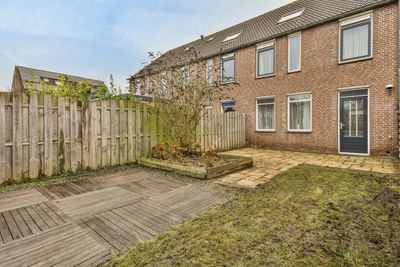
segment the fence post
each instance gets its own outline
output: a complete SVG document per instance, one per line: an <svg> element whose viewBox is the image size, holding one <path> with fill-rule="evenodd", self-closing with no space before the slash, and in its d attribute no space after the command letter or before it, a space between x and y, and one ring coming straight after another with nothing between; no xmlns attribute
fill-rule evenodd
<svg viewBox="0 0 400 267"><path fill-rule="evenodd" d="M136 126L136 155L137 159L141 157L142 156L141 149L141 105L143 104L136 102Z"/></svg>
<svg viewBox="0 0 400 267"><path fill-rule="evenodd" d="M6 128L5 121L5 93L0 93L0 151L2 151L2 153L0 153L0 184L7 180L6 173L5 168L6 170L6 163L5 142L5 137L6 131L5 126Z"/></svg>
<svg viewBox="0 0 400 267"><path fill-rule="evenodd" d="M77 102L74 100L70 100L70 149L71 169L74 174L78 169L78 165L77 136L78 129L77 120Z"/></svg>
<svg viewBox="0 0 400 267"><path fill-rule="evenodd" d="M97 103L95 102L90 102L89 107L90 107L89 124L89 156L90 168L92 169L96 169L97 167L96 153L97 133L96 127L97 123Z"/></svg>
<svg viewBox="0 0 400 267"><path fill-rule="evenodd" d="M133 103L130 99L128 102L127 126L128 128L128 144L127 142L128 150L128 162L132 163L133 162L135 161L135 149L133 141L133 127L134 123L133 119L133 112L132 107Z"/></svg>

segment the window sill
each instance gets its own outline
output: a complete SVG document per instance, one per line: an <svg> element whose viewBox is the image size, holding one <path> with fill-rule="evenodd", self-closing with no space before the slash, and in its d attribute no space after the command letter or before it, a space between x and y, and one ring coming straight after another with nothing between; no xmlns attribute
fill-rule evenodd
<svg viewBox="0 0 400 267"><path fill-rule="evenodd" d="M371 55L370 57L366 57L355 59L343 61L339 61L338 64L341 65L352 63L363 61L372 60L373 58Z"/></svg>
<svg viewBox="0 0 400 267"><path fill-rule="evenodd" d="M275 130L256 130L255 133L274 133L277 131Z"/></svg>
<svg viewBox="0 0 400 267"><path fill-rule="evenodd" d="M221 82L221 85L226 85L234 83L236 83L236 81L231 81L229 82Z"/></svg>
<svg viewBox="0 0 400 267"><path fill-rule="evenodd" d="M272 74L270 75L256 76L256 79L260 79L274 77L276 76L276 74Z"/></svg>
<svg viewBox="0 0 400 267"><path fill-rule="evenodd" d="M312 130L287 130L287 133L299 133L308 134L312 133Z"/></svg>
<svg viewBox="0 0 400 267"><path fill-rule="evenodd" d="M301 72L301 69L299 70L288 71L288 74L292 74Z"/></svg>

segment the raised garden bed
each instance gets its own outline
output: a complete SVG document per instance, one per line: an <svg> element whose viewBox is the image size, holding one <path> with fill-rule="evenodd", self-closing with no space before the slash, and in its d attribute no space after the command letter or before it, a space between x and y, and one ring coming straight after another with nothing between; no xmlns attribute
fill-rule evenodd
<svg viewBox="0 0 400 267"><path fill-rule="evenodd" d="M156 159L157 158L141 158L140 163L141 165L162 170L167 171L173 172L178 174L200 179L210 179L215 178L240 170L254 166L252 158L246 157L235 156L227 155L222 155L223 162L214 167L198 166L194 164L184 162L180 163L176 161Z"/></svg>

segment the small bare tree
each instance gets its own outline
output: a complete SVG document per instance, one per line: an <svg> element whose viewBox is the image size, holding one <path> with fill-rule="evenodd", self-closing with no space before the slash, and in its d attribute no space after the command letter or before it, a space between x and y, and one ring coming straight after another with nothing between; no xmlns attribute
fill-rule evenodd
<svg viewBox="0 0 400 267"><path fill-rule="evenodd" d="M199 57L195 50L194 48L186 49L181 53L177 54L173 52L169 52L163 55L159 54L149 53L152 62L148 68L144 67L143 77L152 77L148 85L148 93L154 97L154 104L161 121L165 128L170 130L174 143L178 146L186 148L190 153L194 147L196 131L200 123L203 111L206 103L211 103L222 98L229 91L236 85L234 84L222 85L220 81L213 81L211 84L206 74L207 63L205 59ZM213 74L218 72L218 66L214 66Z"/></svg>

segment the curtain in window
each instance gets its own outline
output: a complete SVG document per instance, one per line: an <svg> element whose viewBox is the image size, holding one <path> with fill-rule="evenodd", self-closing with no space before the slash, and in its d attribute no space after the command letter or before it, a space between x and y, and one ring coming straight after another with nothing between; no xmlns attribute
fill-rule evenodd
<svg viewBox="0 0 400 267"><path fill-rule="evenodd" d="M290 129L293 130L310 130L311 128L311 109L310 102L308 101L306 102L300 102L290 103Z"/></svg>
<svg viewBox="0 0 400 267"><path fill-rule="evenodd" d="M370 23L364 24L359 26L346 29L342 29L343 33L342 37L343 39L342 46L343 44L342 51L342 55L343 59L349 59L361 57L369 55L369 31Z"/></svg>
<svg viewBox="0 0 400 267"><path fill-rule="evenodd" d="M274 105L259 105L258 108L258 129L263 130L270 130L274 129Z"/></svg>
<svg viewBox="0 0 400 267"><path fill-rule="evenodd" d="M295 36L290 38L290 69L291 71L300 69L300 58L301 52L300 54L301 44L301 36L299 35L300 36Z"/></svg>
<svg viewBox="0 0 400 267"><path fill-rule="evenodd" d="M235 72L234 74L235 68L235 59L231 59L223 61L223 82L230 82L235 80Z"/></svg>
<svg viewBox="0 0 400 267"><path fill-rule="evenodd" d="M274 72L274 62L275 52L275 48L271 48L273 49L270 49L258 52L258 75L260 76L264 75L273 74Z"/></svg>

